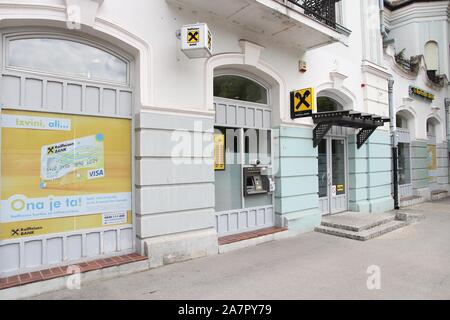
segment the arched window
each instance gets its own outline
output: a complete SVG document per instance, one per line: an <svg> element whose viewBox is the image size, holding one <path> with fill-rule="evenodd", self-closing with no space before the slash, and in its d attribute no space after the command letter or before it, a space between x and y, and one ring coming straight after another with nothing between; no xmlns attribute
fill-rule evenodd
<svg viewBox="0 0 450 320"><path fill-rule="evenodd" d="M267 89L258 83L248 78L242 76L234 75L219 75L214 78L214 96L219 97L250 102L258 103L263 104L268 104L268 93Z"/></svg>
<svg viewBox="0 0 450 320"><path fill-rule="evenodd" d="M317 112L337 111L344 110L344 108L341 103L340 103L332 98L324 96L317 98Z"/></svg>
<svg viewBox="0 0 450 320"><path fill-rule="evenodd" d="M408 120L401 115L399 114L397 114L396 117L396 126L397 128L408 129Z"/></svg>
<svg viewBox="0 0 450 320"><path fill-rule="evenodd" d="M431 118L429 119L428 119L426 124L427 134L430 137L435 137L436 135L436 120L432 118Z"/></svg>
<svg viewBox="0 0 450 320"><path fill-rule="evenodd" d="M23 37L11 38L8 42L6 63L7 67L17 68L31 71L44 72L59 75L75 77L84 79L113 82L124 84L128 84L128 63L123 59L107 51L79 41L57 38L50 36L34 36L32 37Z"/></svg>
<svg viewBox="0 0 450 320"><path fill-rule="evenodd" d="M439 69L439 51L437 42L433 41L428 41L425 45L424 55L427 68L430 71L438 71Z"/></svg>

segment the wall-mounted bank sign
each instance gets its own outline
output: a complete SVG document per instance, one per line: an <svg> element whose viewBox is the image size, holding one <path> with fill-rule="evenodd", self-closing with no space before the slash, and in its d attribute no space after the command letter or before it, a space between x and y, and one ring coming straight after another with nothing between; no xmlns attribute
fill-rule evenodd
<svg viewBox="0 0 450 320"><path fill-rule="evenodd" d="M298 90L291 91L290 96L290 103L291 119L303 117L311 116L315 107L314 104L315 103L314 90L313 88L307 88Z"/></svg>
<svg viewBox="0 0 450 320"><path fill-rule="evenodd" d="M181 27L178 35L181 41L181 49L187 57L192 58L201 58L210 57L212 53L213 36L206 23L198 23L196 24L186 25Z"/></svg>
<svg viewBox="0 0 450 320"><path fill-rule="evenodd" d="M416 87L410 86L409 89L409 94L412 96L418 96L427 100L432 101L433 101L435 97L434 96L432 93L426 91Z"/></svg>

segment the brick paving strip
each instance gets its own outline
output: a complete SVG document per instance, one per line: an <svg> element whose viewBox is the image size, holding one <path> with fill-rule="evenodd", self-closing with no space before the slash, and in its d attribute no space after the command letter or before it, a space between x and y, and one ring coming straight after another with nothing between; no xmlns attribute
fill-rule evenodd
<svg viewBox="0 0 450 320"><path fill-rule="evenodd" d="M267 228L248 232L238 234L234 235L224 236L219 238L219 245L224 245L236 242L250 239L259 237L276 233L282 232L287 230L287 228L275 227L269 227L271 228Z"/></svg>
<svg viewBox="0 0 450 320"><path fill-rule="evenodd" d="M67 271L68 266L64 266L60 267L56 267L39 271L12 276L4 278L0 278L0 290L23 285L36 282L48 280L61 277L68 276ZM74 264L80 268L81 273L112 267L145 260L149 258L135 253L108 258L100 259L92 261Z"/></svg>

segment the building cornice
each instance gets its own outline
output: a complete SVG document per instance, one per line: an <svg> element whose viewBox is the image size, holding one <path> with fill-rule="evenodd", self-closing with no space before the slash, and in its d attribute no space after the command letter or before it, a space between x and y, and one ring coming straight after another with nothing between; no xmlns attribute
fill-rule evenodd
<svg viewBox="0 0 450 320"><path fill-rule="evenodd" d="M414 22L431 21L429 20L437 21L441 20L450 22L450 1L433 1L431 2L419 2L411 3L401 8L394 11L387 9L385 10L384 21L386 25L390 30Z"/></svg>
<svg viewBox="0 0 450 320"><path fill-rule="evenodd" d="M363 60L361 67L362 72L367 72L376 75L381 78L388 79L391 75L387 69L381 66L375 64L367 60Z"/></svg>

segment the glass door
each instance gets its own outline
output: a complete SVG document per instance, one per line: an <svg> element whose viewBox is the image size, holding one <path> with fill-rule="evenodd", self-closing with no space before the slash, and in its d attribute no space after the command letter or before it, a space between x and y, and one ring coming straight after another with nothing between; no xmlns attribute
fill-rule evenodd
<svg viewBox="0 0 450 320"><path fill-rule="evenodd" d="M318 147L318 174L319 196L319 207L323 214L331 214L346 211L348 208L347 183L347 168L346 164L347 160L346 149L346 140L343 138L330 138L322 139Z"/></svg>
<svg viewBox="0 0 450 320"><path fill-rule="evenodd" d="M348 210L347 209L347 188L346 147L345 140L332 138L330 141L329 145L331 156L331 188L330 209L330 213L336 213Z"/></svg>

